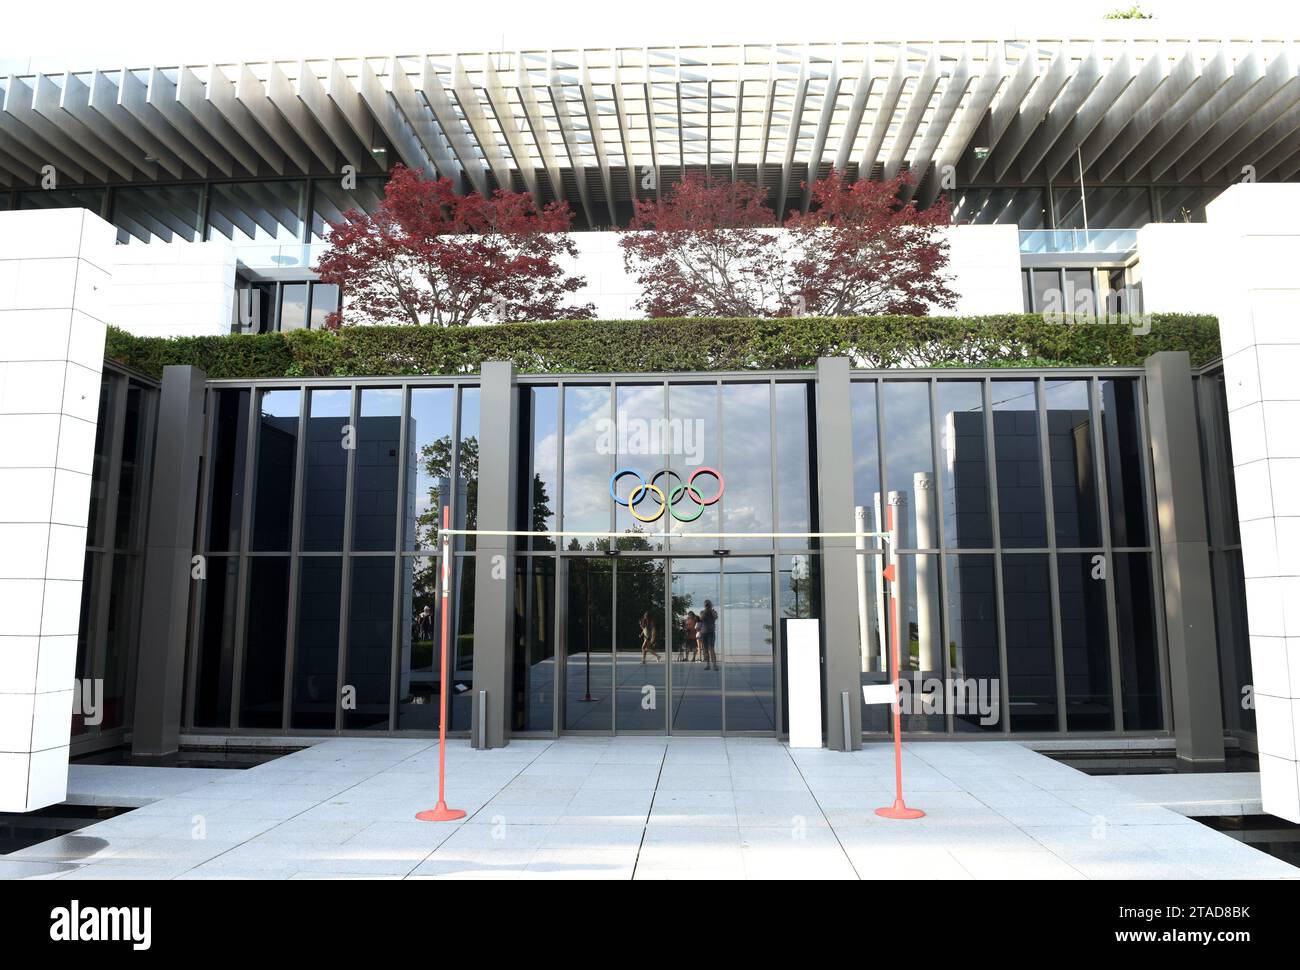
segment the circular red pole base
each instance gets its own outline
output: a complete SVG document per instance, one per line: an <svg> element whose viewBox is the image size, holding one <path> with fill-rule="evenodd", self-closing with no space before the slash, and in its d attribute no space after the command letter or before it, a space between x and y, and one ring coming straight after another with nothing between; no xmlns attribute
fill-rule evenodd
<svg viewBox="0 0 1300 970"><path fill-rule="evenodd" d="M449 808L444 801L439 801L435 808L417 813L416 818L422 821L448 821L460 819L466 817L466 812L462 810Z"/></svg>
<svg viewBox="0 0 1300 970"><path fill-rule="evenodd" d="M904 820L924 817L925 813L919 809L908 807L901 798L896 800L892 806L875 809L875 814L884 818Z"/></svg>

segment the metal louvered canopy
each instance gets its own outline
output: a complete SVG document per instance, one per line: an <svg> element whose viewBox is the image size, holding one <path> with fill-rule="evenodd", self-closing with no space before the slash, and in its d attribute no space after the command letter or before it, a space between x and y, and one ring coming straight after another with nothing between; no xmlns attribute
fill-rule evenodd
<svg viewBox="0 0 1300 970"><path fill-rule="evenodd" d="M51 165L63 184L96 185L333 173L350 164L360 174L381 173L395 161L453 180L459 191L488 193L501 186L531 193L540 203L562 198L593 227L623 221L633 199L653 197L688 171L763 184L778 212L809 205L806 184L836 165L851 178L914 174L918 202L935 200L947 173L951 184L1005 186L1084 178L1113 183L1229 182L1250 165L1260 181L1300 178L1300 59L1292 41L1118 39L896 42L594 49L451 54L138 68L0 78L0 187L36 186Z"/></svg>

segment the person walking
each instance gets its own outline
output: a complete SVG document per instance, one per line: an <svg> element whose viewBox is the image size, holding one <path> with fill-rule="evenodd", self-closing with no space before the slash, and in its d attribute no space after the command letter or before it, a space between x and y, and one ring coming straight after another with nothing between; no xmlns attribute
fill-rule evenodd
<svg viewBox="0 0 1300 970"><path fill-rule="evenodd" d="M640 621L642 664L646 663L646 656L647 652L654 656L657 662L662 660L661 655L654 649L657 641L657 628L651 615L647 610Z"/></svg>

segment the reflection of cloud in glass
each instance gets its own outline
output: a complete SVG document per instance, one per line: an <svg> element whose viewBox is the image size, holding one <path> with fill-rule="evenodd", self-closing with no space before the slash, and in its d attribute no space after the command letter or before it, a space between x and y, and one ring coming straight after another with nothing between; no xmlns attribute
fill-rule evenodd
<svg viewBox="0 0 1300 970"><path fill-rule="evenodd" d="M608 480L610 473L611 456L600 454L598 447L600 419L610 417L610 389L606 386L570 387L565 390L564 469L564 528L586 531L601 531L609 528Z"/></svg>

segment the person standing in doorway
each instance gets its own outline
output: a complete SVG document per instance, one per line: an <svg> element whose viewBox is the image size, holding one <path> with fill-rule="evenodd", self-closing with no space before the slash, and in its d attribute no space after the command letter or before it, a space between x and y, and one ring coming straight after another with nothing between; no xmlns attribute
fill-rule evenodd
<svg viewBox="0 0 1300 970"><path fill-rule="evenodd" d="M715 650L718 615L710 600L706 599L700 616L698 625L700 646L707 669L719 670Z"/></svg>
<svg viewBox="0 0 1300 970"><path fill-rule="evenodd" d="M657 628L651 615L647 610L640 621L642 664L646 663L646 656L647 652L654 656L657 662L662 659L655 649L655 645L657 641Z"/></svg>

